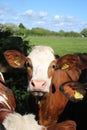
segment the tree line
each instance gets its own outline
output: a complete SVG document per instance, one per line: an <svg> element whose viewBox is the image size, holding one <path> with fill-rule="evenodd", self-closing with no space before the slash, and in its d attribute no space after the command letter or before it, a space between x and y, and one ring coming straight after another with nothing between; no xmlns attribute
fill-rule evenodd
<svg viewBox="0 0 87 130"><path fill-rule="evenodd" d="M75 31L66 32L63 30L58 31L60 32L51 31L43 28L35 27L37 28L27 29L21 22L17 27L17 25L10 23L11 24L5 23L7 24L0 24L0 30L5 31L7 31L9 34L9 32L15 34L13 35L18 35L24 37L26 37L30 35L34 35L47 36L53 35L53 36L68 37L87 37L87 28L85 28L80 32L73 32Z"/></svg>

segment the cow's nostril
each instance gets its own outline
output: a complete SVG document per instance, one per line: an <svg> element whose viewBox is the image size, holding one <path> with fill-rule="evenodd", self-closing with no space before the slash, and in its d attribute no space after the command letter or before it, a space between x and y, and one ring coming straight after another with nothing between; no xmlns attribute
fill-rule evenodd
<svg viewBox="0 0 87 130"><path fill-rule="evenodd" d="M45 82L41 85L44 86L46 85L46 82Z"/></svg>
<svg viewBox="0 0 87 130"><path fill-rule="evenodd" d="M46 81L37 79L35 79L31 81L31 89L34 91L44 91L46 87Z"/></svg>
<svg viewBox="0 0 87 130"><path fill-rule="evenodd" d="M32 86L35 87L35 85L33 81L31 81Z"/></svg>

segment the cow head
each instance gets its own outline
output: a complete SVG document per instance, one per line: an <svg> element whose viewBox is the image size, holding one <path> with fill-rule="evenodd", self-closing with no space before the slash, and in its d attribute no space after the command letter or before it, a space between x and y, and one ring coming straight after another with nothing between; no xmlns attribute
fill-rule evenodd
<svg viewBox="0 0 87 130"><path fill-rule="evenodd" d="M55 69L57 61L57 56L56 59L53 51L52 48L51 48L47 46L35 46L32 50L28 57L26 57L22 54L16 50L7 50L4 54L5 57L9 64L10 65L13 67L18 68L27 67L28 76L29 80L29 84L28 91L32 92L33 94L37 96L39 93L39 96L42 96L44 93L49 92L49 88L51 83L52 75Z"/></svg>
<svg viewBox="0 0 87 130"><path fill-rule="evenodd" d="M33 71L31 81L30 79L28 90L33 92L36 95L38 95L39 92L39 95L43 95L43 93L49 92L49 88L51 83L52 76L56 67L57 59L57 57L56 59L53 51L52 48L43 46L37 46L35 47L34 47L32 51L29 55L29 57L31 60L33 67Z"/></svg>

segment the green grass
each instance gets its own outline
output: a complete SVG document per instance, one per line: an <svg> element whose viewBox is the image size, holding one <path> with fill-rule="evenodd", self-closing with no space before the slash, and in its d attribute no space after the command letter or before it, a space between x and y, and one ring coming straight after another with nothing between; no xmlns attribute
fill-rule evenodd
<svg viewBox="0 0 87 130"><path fill-rule="evenodd" d="M30 36L26 39L30 41L30 45L44 45L51 46L54 50L55 54L57 54L61 56L65 54L69 54L70 52L70 54L77 53L87 53L87 39L85 38L73 38L67 37L69 38L64 37L50 36Z"/></svg>

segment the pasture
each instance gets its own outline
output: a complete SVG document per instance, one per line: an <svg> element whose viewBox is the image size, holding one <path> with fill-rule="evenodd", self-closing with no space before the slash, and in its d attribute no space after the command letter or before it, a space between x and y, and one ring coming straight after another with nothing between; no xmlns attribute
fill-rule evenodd
<svg viewBox="0 0 87 130"><path fill-rule="evenodd" d="M75 53L87 53L87 38L82 38L68 37L64 37L50 36L30 36L25 40L29 40L30 41L30 45L46 45L51 46L54 50L56 55L57 54L61 56L65 54L69 54L70 52L70 54Z"/></svg>

